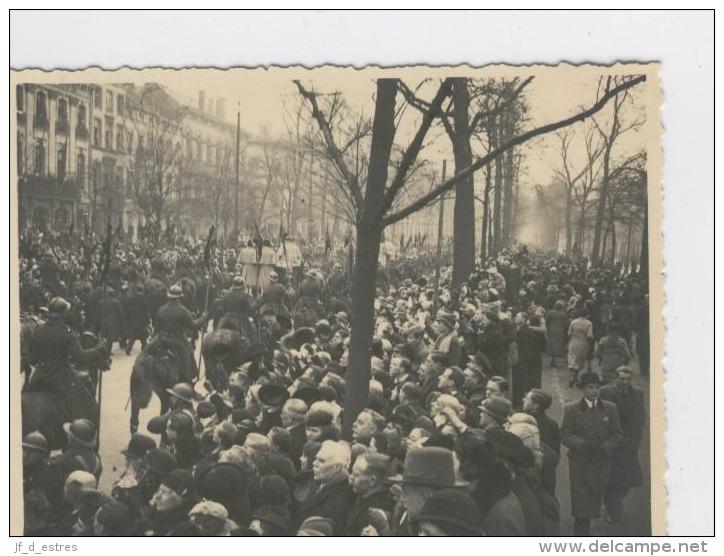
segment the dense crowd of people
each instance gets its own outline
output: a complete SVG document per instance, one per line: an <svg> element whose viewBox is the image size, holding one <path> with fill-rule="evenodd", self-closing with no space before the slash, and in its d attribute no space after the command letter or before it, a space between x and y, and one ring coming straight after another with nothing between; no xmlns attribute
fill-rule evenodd
<svg viewBox="0 0 724 556"><path fill-rule="evenodd" d="M209 269L203 242L166 245L118 242L109 261L102 241L37 235L21 238L22 370L25 376L23 396L50 391L61 420L29 430L24 408L23 460L25 533L29 535L208 535L212 536L449 535L555 535L561 533L556 469L565 445L569 462L571 507L577 535L589 534L592 518L622 519L624 496L642 482L638 454L645 418L643 392L632 385L633 369L649 373L647 280L618 266L591 269L587 261L516 247L478 265L465 283L453 288L451 268L443 268L438 282L429 256L389 261L379 278L367 404L347 429L343 427L350 340L349 266L344 259L310 266L297 281L281 269L271 272L263 288L246 283L234 249L217 250ZM78 389L93 394L113 349L133 350L137 341L152 363L170 353L172 364L164 369L162 414L149 420L145 431L132 422L123 472L108 493L98 490L103 464L98 454L98 417L78 409ZM557 423L549 414L554 398L543 386L544 361L570 369L569 388L582 390ZM204 345L204 372L199 373L193 346ZM218 346L233 346L233 356L213 359ZM152 375L137 375L139 390ZM53 426L62 425L59 442Z"/></svg>

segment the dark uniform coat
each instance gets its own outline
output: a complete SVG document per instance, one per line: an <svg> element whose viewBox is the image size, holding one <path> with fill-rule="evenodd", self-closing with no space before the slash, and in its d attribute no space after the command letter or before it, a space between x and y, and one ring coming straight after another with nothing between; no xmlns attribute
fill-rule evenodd
<svg viewBox="0 0 724 556"><path fill-rule="evenodd" d="M235 290L231 289L222 299L221 304L223 315L219 320L218 327L235 329L248 338L253 342L256 341L256 334L253 326L249 321L249 317L252 316L254 309L252 297L240 290Z"/></svg>
<svg viewBox="0 0 724 556"><path fill-rule="evenodd" d="M572 514L574 518L590 519L599 517L602 498L609 477L610 459L621 442L622 434L616 405L610 402L598 399L590 409L585 399L566 405L561 430L561 441L568 449Z"/></svg>
<svg viewBox="0 0 724 556"><path fill-rule="evenodd" d="M131 293L126 299L125 308L127 331L127 336L129 339L134 338L145 340L148 335L148 329L150 321L150 315L147 300L143 294L137 293Z"/></svg>

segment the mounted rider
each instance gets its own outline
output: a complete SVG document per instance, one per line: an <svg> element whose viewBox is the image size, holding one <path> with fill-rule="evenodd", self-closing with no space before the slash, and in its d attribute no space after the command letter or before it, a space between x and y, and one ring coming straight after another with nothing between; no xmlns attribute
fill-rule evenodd
<svg viewBox="0 0 724 556"><path fill-rule="evenodd" d="M64 298L56 297L49 303L46 322L38 326L31 335L28 353L35 368L28 379L25 390L49 390L56 393L72 415L77 406L73 399L77 378L71 368L71 363L86 364L99 363L107 358L107 344L103 339L93 348L83 349L78 339L65 323L64 318L72 306Z"/></svg>
<svg viewBox="0 0 724 556"><path fill-rule="evenodd" d="M255 306L253 299L245 290L245 284L242 275L238 275L233 278L231 289L224 296L221 301L221 309L224 315L219 319L218 328L223 328L237 330L241 335L247 338L252 342L256 342L257 338L256 332L249 319L254 314Z"/></svg>
<svg viewBox="0 0 724 556"><path fill-rule="evenodd" d="M180 285L176 284L169 288L167 295L167 302L158 310L157 319L157 328L155 336L149 343L148 350L152 353L161 346L167 347L176 355L182 367L179 375L190 381L197 377L198 370L187 334L197 331L205 322L207 316L206 312L196 319L180 301L183 297L183 292Z"/></svg>

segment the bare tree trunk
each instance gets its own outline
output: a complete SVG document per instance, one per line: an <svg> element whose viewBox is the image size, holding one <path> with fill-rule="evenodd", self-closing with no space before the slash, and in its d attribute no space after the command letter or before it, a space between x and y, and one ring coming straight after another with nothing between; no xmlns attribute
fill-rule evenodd
<svg viewBox="0 0 724 556"><path fill-rule="evenodd" d="M520 185L518 179L521 161L519 155L515 168L515 177L513 185L514 190L513 199L512 219L510 235L510 246L514 243L517 237L518 221L518 215Z"/></svg>
<svg viewBox="0 0 724 556"><path fill-rule="evenodd" d="M457 183L455 190L454 218L453 231L453 287L457 287L469 277L473 270L475 259L475 212L474 185L473 174ZM453 146L456 174L471 165L473 161L470 143L469 116L469 96L466 78L454 78L453 82L454 122L454 139Z"/></svg>
<svg viewBox="0 0 724 556"><path fill-rule="evenodd" d="M483 213L481 237L481 248L480 253L481 265L484 265L487 258L489 226L489 216L490 192L492 181L492 168L490 164L487 164L485 175L485 184L483 206Z"/></svg>
<svg viewBox="0 0 724 556"><path fill-rule="evenodd" d="M585 198L582 202L577 228L576 247L576 252L581 255L584 251L585 239L585 217L586 203Z"/></svg>
<svg viewBox="0 0 724 556"><path fill-rule="evenodd" d="M503 205L502 224L502 240L500 243L500 248L506 248L510 246L511 239L512 225L513 188L514 178L514 149L510 149L505 153L504 158L503 191L503 197L502 201ZM505 137L504 141L509 141L512 137L512 131L509 118L505 118Z"/></svg>
<svg viewBox="0 0 724 556"><path fill-rule="evenodd" d="M601 245L601 238L604 221L604 213L608 194L610 167L610 154L611 152L610 143L607 142L604 153L603 166L603 175L597 205L591 260L594 267L598 265L600 259L605 251Z"/></svg>
<svg viewBox="0 0 724 556"><path fill-rule="evenodd" d="M571 189L567 185L566 189L565 212L565 229L566 241L565 252L568 256L571 253L572 245L572 193Z"/></svg>
<svg viewBox="0 0 724 556"><path fill-rule="evenodd" d="M501 213L503 177L503 157L502 155L495 158L495 178L494 182L493 219L493 239L491 243L491 256L496 256L501 247ZM496 130L496 148L499 143L500 133L499 126Z"/></svg>
<svg viewBox="0 0 724 556"><path fill-rule="evenodd" d="M309 244L313 245L314 241L313 214L313 190L314 186L313 181L313 173L314 157L310 155L309 172L309 179L307 201L307 232Z"/></svg>
<svg viewBox="0 0 724 556"><path fill-rule="evenodd" d="M344 404L343 437L351 441L352 426L358 415L368 402L371 352L374 324L374 304L380 243L382 235L381 211L388 174L390 154L395 132L394 118L397 83L396 79L378 79L367 182L362 212L357 222L356 257L353 271L351 288L352 306L349 362L346 374L346 391Z"/></svg>
<svg viewBox="0 0 724 556"><path fill-rule="evenodd" d="M644 206L644 220L642 232L640 257L639 276L648 279L649 266L648 247L648 210L647 206Z"/></svg>

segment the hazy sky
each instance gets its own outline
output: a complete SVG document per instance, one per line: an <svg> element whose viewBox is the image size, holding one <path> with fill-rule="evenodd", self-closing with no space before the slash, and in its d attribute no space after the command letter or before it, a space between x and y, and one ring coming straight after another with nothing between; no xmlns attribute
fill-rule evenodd
<svg viewBox="0 0 724 556"><path fill-rule="evenodd" d="M161 82L166 85L170 93L183 103L196 105L199 90L203 89L207 99L226 98L226 120L234 123L238 106L243 129L253 134L259 133L262 128L267 128L272 135L283 134L285 105L292 105L298 100L299 94L289 74L279 70L255 70L244 73L213 70L206 70L201 77L194 71L173 71L165 73ZM595 100L598 75L589 71L572 71L562 72L546 67L528 71L522 69L522 75L534 75L534 80L528 85L526 94L530 108L530 127L534 127L572 115L582 106L590 106ZM375 76L368 73L340 69L330 76L314 70L301 76L303 84L320 92L340 91L353 109L371 117L374 109ZM552 134L526 144L525 148L527 171L521 178L522 183L548 184L554 175L551 166L559 164L558 141ZM433 161L453 158L449 140L438 130L431 130L427 138L439 137L426 147L422 156ZM396 140L399 144L407 145L419 122L419 115L409 107L398 129ZM641 133L631 133L618 145L621 156L643 147ZM579 124L577 130L581 140L573 144L572 163L574 167L583 164L583 137L583 130ZM422 81L423 74L405 75L403 69L403 80L413 88ZM434 80L420 90L420 96L430 100L438 81ZM642 94L636 90L633 95L635 106L629 114L642 110ZM496 76L495 67L486 70L486 76ZM606 110L600 116L605 122ZM482 181L476 175L476 182Z"/></svg>

